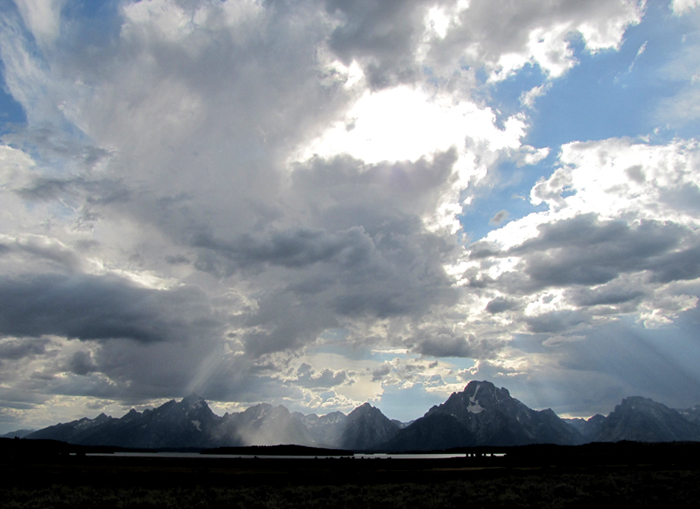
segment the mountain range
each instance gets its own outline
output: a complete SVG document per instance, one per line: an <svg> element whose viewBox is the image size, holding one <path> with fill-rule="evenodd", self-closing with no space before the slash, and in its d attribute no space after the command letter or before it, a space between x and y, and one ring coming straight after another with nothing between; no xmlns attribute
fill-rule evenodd
<svg viewBox="0 0 700 509"><path fill-rule="evenodd" d="M80 445L100 445L147 449L235 447L241 446L291 444L349 450L376 451L424 451L476 446L511 446L543 443L575 445L591 442L614 442L624 440L655 442L678 441L700 441L700 406L678 411L643 397L627 397L608 416L596 415L588 419L561 419L551 409L533 410L511 396L506 388L498 388L488 381L472 381L460 393L454 393L443 403L433 407L422 417L408 424L389 419L377 408L366 402L347 415L337 411L324 415L292 413L285 407L260 404L243 411L219 416L213 413L204 399L191 395L178 402L172 400L159 407L139 412L133 409L119 419L102 414L93 419L86 418L41 429L24 435L28 439L52 439Z"/></svg>

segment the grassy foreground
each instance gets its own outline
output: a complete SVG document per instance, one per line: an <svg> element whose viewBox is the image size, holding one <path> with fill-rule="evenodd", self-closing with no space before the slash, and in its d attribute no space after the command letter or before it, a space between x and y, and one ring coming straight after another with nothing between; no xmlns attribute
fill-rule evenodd
<svg viewBox="0 0 700 509"><path fill-rule="evenodd" d="M347 484L323 485L267 485L263 482L257 485L210 486L205 483L188 486L148 487L87 486L77 483L27 487L6 487L0 490L0 503L3 508L183 508L384 508L433 508L532 507L550 508L569 507L589 507L593 503L607 502L616 507L696 507L700 498L700 477L697 472L681 471L639 472L612 471L604 473L533 473L503 476L493 479L470 480L467 473L464 480L424 483L378 483L366 485Z"/></svg>
<svg viewBox="0 0 700 509"><path fill-rule="evenodd" d="M613 454L591 454L591 448L559 449L544 448L511 450L506 458L415 460L393 459L310 459L136 458L113 456L71 456L64 454L0 454L0 509L117 508L121 509L178 508L447 508L531 507L536 508L587 507L597 503L614 509L648 507L700 507L700 465L695 444L677 444L670 449L674 454L648 455L649 446L624 445L613 448Z"/></svg>

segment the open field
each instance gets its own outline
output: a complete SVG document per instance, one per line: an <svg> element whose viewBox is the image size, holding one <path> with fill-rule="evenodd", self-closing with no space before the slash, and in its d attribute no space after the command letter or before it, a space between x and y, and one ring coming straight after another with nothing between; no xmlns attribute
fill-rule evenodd
<svg viewBox="0 0 700 509"><path fill-rule="evenodd" d="M466 458L431 460L276 459L168 458L140 458L113 456L30 455L22 457L4 455L0 464L0 507L5 508L281 508L392 508L569 507L590 507L591 503L608 502L616 507L696 507L700 501L700 467L685 455L641 460L642 456L589 455L576 461L576 453L564 456L531 454L534 449L519 449L504 457Z"/></svg>
<svg viewBox="0 0 700 509"><path fill-rule="evenodd" d="M575 507L608 500L617 507L696 507L700 497L700 469L610 466L594 468L461 468L450 464L425 466L418 460L405 467L393 469L371 468L349 472L332 468L311 468L303 464L315 460L286 460L290 465L200 465L211 460L189 460L196 464L138 464L104 461L94 462L91 457L80 465L61 465L53 463L31 463L3 469L0 505L4 508L192 508L267 508L322 507L345 508L368 507L394 508L413 507ZM257 460L264 464L271 460ZM386 463L390 460L372 460Z"/></svg>

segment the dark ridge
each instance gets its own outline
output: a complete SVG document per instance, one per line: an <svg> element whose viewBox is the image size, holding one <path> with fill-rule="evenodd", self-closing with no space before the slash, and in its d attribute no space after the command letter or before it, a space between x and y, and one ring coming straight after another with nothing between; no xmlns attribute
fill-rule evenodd
<svg viewBox="0 0 700 509"><path fill-rule="evenodd" d="M320 448L296 445L274 445L272 446L258 446L236 447L221 447L203 450L201 454L218 454L233 455L256 456L351 456L355 453L351 451L339 449Z"/></svg>

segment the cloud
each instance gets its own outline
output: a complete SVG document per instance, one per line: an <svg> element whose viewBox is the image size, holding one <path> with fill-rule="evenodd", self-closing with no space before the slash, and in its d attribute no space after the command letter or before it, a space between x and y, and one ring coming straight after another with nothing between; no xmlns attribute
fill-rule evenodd
<svg viewBox="0 0 700 509"><path fill-rule="evenodd" d="M581 336L591 328L625 319L649 327L668 323L693 309L699 268L697 141L678 138L657 143L621 138L566 143L563 147L525 144L541 106L582 55L596 63L624 45L626 29L642 20L643 2L613 1L366 1L304 0L297 2L170 1L110 2L88 11L67 1L10 3L0 16L0 51L7 90L26 112L26 126L7 127L0 146L1 223L0 320L0 381L15 391L2 404L32 404L46 417L60 415L31 394L64 402L70 399L141 404L194 391L221 402L273 402L327 408L381 397L384 390L448 390L475 358L483 372L520 380L537 368L509 346L522 336L558 338ZM521 173L508 195L529 196L530 203L495 203L484 215L492 230L472 245L465 238L464 214L512 165ZM514 106L508 116L493 95L510 88ZM681 60L663 72L688 82ZM334 365L317 360L329 351L339 359ZM563 339L548 355L574 347ZM676 2L673 9L689 13L687 3ZM650 38L644 60L657 44Z"/></svg>
<svg viewBox="0 0 700 509"><path fill-rule="evenodd" d="M578 341L584 341L586 338L583 336L570 335L572 336L551 336L542 343L545 346L551 347L555 347L566 343Z"/></svg>
<svg viewBox="0 0 700 509"><path fill-rule="evenodd" d="M517 308L519 304L516 300L512 300L504 297L498 297L488 302L486 306L486 311L492 314L496 314L504 312L513 309Z"/></svg>
<svg viewBox="0 0 700 509"><path fill-rule="evenodd" d="M383 365L373 370L372 371L372 382L380 381L387 375L391 372L391 366L387 364L383 364Z"/></svg>
<svg viewBox="0 0 700 509"><path fill-rule="evenodd" d="M644 270L667 272L668 257L674 259L688 250L675 253L682 238L689 236L689 231L677 225L642 220L638 225L632 226L622 221L599 222L593 214L540 226L540 236L527 241L520 246L509 251L513 254L522 254L525 261L525 272L536 286L596 285L608 282L625 272L634 272ZM692 255L687 255L691 264Z"/></svg>
<svg viewBox="0 0 700 509"><path fill-rule="evenodd" d="M378 1L326 2L328 11L344 20L331 34L330 47L346 64L353 59L360 61L371 85L378 88L414 81L420 74L420 65L442 70L457 71L460 59L468 65L487 63L496 76L509 74L529 62L535 62L552 77L559 76L575 64L567 40L571 32L579 32L591 51L618 47L626 26L639 22L643 6L633 2L591 2L584 5L576 2L561 2L555 5L544 2L530 2L526 5L478 0L470 2L441 2L432 5L424 2L384 2ZM441 28L436 30L436 20Z"/></svg>
<svg viewBox="0 0 700 509"><path fill-rule="evenodd" d="M30 29L35 38L40 41L45 45L52 43L59 33L60 12L65 0L51 0L47 2L43 2L35 0L18 0L16 4L26 24Z"/></svg>
<svg viewBox="0 0 700 509"><path fill-rule="evenodd" d="M37 261L44 262L53 267L70 271L79 270L81 263L80 257L76 256L74 251L56 239L50 237L35 235L25 235L19 238L0 237L0 255L7 263L10 259L19 260L33 259Z"/></svg>
<svg viewBox="0 0 700 509"><path fill-rule="evenodd" d="M498 212L489 220L489 224L496 225L502 223L508 219L509 215L508 211L506 210L502 210Z"/></svg>
<svg viewBox="0 0 700 509"><path fill-rule="evenodd" d="M568 310L560 310L541 314L537 316L526 318L529 331L535 333L559 333L571 330L580 325L588 322L589 318L584 314L576 311Z"/></svg>
<svg viewBox="0 0 700 509"><path fill-rule="evenodd" d="M97 367L94 363L90 352L82 351L77 351L71 358L67 367L68 370L77 375L85 375L97 371Z"/></svg>
<svg viewBox="0 0 700 509"><path fill-rule="evenodd" d="M473 246L472 257L515 257L519 260L516 271L505 272L496 279L494 284L508 294L531 293L548 288L562 288L579 285L592 286L606 284L626 274L645 272L648 282L668 283L672 281L697 279L700 275L700 260L691 230L677 224L644 220L633 226L623 221L601 221L593 213L539 225L538 235L511 249L501 252L490 250L485 244ZM633 292L637 296L644 291L638 289Z"/></svg>
<svg viewBox="0 0 700 509"><path fill-rule="evenodd" d="M180 341L188 339L195 330L215 330L219 325L213 317L201 313L197 301L202 302L203 295L194 288L184 288L163 292L136 287L123 280L108 276L64 276L56 274L47 274L13 278L5 277L0 280L0 297L6 304L0 313L0 335L40 337L47 335L55 335L87 341L123 338L139 342Z"/></svg>
<svg viewBox="0 0 700 509"><path fill-rule="evenodd" d="M675 14L683 14L697 7L700 2L697 0L673 0L671 6Z"/></svg>
<svg viewBox="0 0 700 509"><path fill-rule="evenodd" d="M333 234L329 234L320 230L274 231L265 239L248 234L239 237L230 242L218 242L204 235L197 236L193 243L195 247L207 249L216 253L232 262L233 267L245 268L253 265L257 266L266 264L282 266L286 268L300 268L317 263L332 262L342 265L360 263L369 256L374 247L361 228L355 227ZM199 265L206 270L208 265L200 260Z"/></svg>
<svg viewBox="0 0 700 509"><path fill-rule="evenodd" d="M309 364L302 363L296 371L297 378L289 381L302 387L313 388L330 388L340 385L351 384L355 381L349 375L346 370L336 371L329 369L324 369L317 373Z"/></svg>
<svg viewBox="0 0 700 509"><path fill-rule="evenodd" d="M17 339L7 339L0 342L0 359L14 360L15 361L30 356L41 355L46 352L46 346L49 340L44 338L30 338L21 340Z"/></svg>
<svg viewBox="0 0 700 509"><path fill-rule="evenodd" d="M502 345L495 341L483 340L479 340L472 334L464 335L442 328L432 331L422 331L411 339L416 344L412 350L420 355L436 357L452 357L487 358L491 357Z"/></svg>

